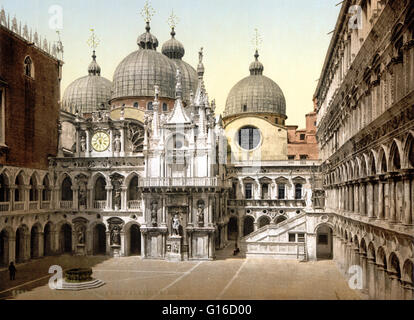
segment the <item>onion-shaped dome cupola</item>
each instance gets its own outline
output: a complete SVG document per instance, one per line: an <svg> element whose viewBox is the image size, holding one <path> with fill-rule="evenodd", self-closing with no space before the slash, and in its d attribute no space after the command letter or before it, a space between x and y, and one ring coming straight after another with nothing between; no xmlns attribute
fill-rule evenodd
<svg viewBox="0 0 414 320"><path fill-rule="evenodd" d="M162 53L173 61L178 69L180 70L181 76L181 80L183 91L183 99L188 106L191 99L191 93L195 93L197 86L198 80L197 73L193 67L189 64L182 60L185 54L185 49L182 43L175 38L176 33L174 27L172 27L171 35L171 39L165 42L162 47Z"/></svg>
<svg viewBox="0 0 414 320"><path fill-rule="evenodd" d="M146 26L146 32L139 36L137 42L139 50L133 52L124 59L118 66L115 71L113 79L113 91L112 100L120 100L135 97L154 97L155 93L155 86L159 86L159 97L175 99L175 80L176 66L172 60L160 53L156 51L159 44L157 38L149 32L151 29L148 20Z"/></svg>
<svg viewBox="0 0 414 320"><path fill-rule="evenodd" d="M81 115L90 114L98 109L103 104L107 105L111 97L111 89L112 85L111 81L101 76L101 69L96 60L96 56L95 51L93 51L92 60L88 67L88 75L80 78L71 83L65 90L62 101L62 109L66 111L74 114L77 112Z"/></svg>
<svg viewBox="0 0 414 320"><path fill-rule="evenodd" d="M231 90L228 96L224 113L225 117L233 116L245 113L270 113L279 115L282 117L286 117L286 101L283 93L280 87L271 79L263 75L264 67L262 63L258 60L259 56L258 52L256 49L255 59L250 66L250 76L247 77L238 82Z"/></svg>

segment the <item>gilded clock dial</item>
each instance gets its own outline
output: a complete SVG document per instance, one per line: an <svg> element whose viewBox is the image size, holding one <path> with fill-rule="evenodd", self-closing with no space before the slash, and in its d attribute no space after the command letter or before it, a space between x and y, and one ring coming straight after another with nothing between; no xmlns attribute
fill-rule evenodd
<svg viewBox="0 0 414 320"><path fill-rule="evenodd" d="M103 132L98 132L94 134L91 141L93 147L95 151L100 152L106 151L108 149L110 142L110 138L107 133Z"/></svg>

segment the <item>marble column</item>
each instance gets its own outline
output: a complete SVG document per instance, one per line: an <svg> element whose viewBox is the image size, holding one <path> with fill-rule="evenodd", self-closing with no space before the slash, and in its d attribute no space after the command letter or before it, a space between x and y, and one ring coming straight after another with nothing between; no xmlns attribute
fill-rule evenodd
<svg viewBox="0 0 414 320"><path fill-rule="evenodd" d="M374 216L374 208L373 193L374 187L372 182L371 181L367 183L367 194L366 199L367 215L369 218L373 218Z"/></svg>
<svg viewBox="0 0 414 320"><path fill-rule="evenodd" d="M355 184L354 191L354 212L358 213L359 214L360 214L359 201L359 184Z"/></svg>
<svg viewBox="0 0 414 320"><path fill-rule="evenodd" d="M106 205L106 210L112 210L112 192L113 188L112 186L109 186L105 187L106 192L107 190Z"/></svg>
<svg viewBox="0 0 414 320"><path fill-rule="evenodd" d="M377 298L376 293L376 288L377 278L375 272L376 274L376 267L375 260L372 258L368 258L368 276L367 280L368 290L368 294L370 299L375 299Z"/></svg>
<svg viewBox="0 0 414 320"><path fill-rule="evenodd" d="M378 219L383 219L385 218L384 203L384 182L380 181L378 185Z"/></svg>
<svg viewBox="0 0 414 320"><path fill-rule="evenodd" d="M396 273L393 273L389 272L389 276L388 274L390 285L390 299L393 300L397 300L402 299L402 292L400 283L400 279L398 277Z"/></svg>
<svg viewBox="0 0 414 320"><path fill-rule="evenodd" d="M404 201L403 212L404 216L402 220L405 225L409 225L413 224L412 218L411 207L411 185L409 177L405 177L403 181L404 192L403 197Z"/></svg>
<svg viewBox="0 0 414 320"><path fill-rule="evenodd" d="M390 187L390 194L389 198L390 204L390 214L389 221L393 223L397 222L396 221L396 194L395 190L396 184L394 180L392 178L389 183Z"/></svg>

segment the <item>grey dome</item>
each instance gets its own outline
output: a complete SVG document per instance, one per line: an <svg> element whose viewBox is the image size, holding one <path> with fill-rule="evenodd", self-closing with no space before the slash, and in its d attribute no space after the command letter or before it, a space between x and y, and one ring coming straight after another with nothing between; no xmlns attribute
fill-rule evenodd
<svg viewBox="0 0 414 320"><path fill-rule="evenodd" d="M96 57L94 52L92 61L88 68L89 75L80 78L71 83L65 90L62 101L62 109L71 113L78 111L80 115L89 114L97 110L104 102L105 106L111 98L111 90L112 84L110 80L100 76L101 69L96 61Z"/></svg>
<svg viewBox="0 0 414 320"><path fill-rule="evenodd" d="M176 66L172 60L155 50L158 45L158 40L149 33L150 27L147 23L147 32L138 38L138 44L140 49L127 56L118 66L115 71L113 79L113 92L112 99L132 97L153 97L155 93L154 86L159 86L159 91L160 97L175 99L175 84Z"/></svg>
<svg viewBox="0 0 414 320"><path fill-rule="evenodd" d="M181 59L185 56L185 51L184 47L182 43L175 39L175 34L176 34L173 27L171 34L172 38L163 44L162 48L162 52L163 54L171 59Z"/></svg>
<svg viewBox="0 0 414 320"><path fill-rule="evenodd" d="M282 115L286 115L286 101L283 93L280 87L272 80L262 74L264 69L263 65L258 60L258 54L257 51L255 56L256 60L250 65L250 76L247 77L238 82L231 90L228 96L224 113L225 118L226 117L243 113L276 113Z"/></svg>

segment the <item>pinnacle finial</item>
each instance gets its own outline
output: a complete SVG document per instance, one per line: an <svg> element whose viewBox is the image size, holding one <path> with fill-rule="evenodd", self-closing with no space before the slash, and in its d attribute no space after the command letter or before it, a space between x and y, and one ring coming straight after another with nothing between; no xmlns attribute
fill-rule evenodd
<svg viewBox="0 0 414 320"><path fill-rule="evenodd" d="M257 51L258 51L261 44L262 44L263 40L257 28L255 28L255 32L254 37L252 41L253 44L256 50Z"/></svg>
<svg viewBox="0 0 414 320"><path fill-rule="evenodd" d="M155 12L155 11L150 4L148 0L147 0L142 10L141 11L141 16L145 19L143 20L147 23L148 27L150 22L151 22L151 18L154 16Z"/></svg>
<svg viewBox="0 0 414 320"><path fill-rule="evenodd" d="M179 69L177 69L176 76L176 98L182 98L182 86L181 82L182 78L181 77L181 73Z"/></svg>
<svg viewBox="0 0 414 320"><path fill-rule="evenodd" d="M96 48L99 46L100 42L99 38L97 38L96 34L94 29L90 29L91 33L91 35L87 42L87 43L91 49L92 48L95 53Z"/></svg>
<svg viewBox="0 0 414 320"><path fill-rule="evenodd" d="M179 20L178 16L175 15L174 10L172 10L170 15L167 21L168 24L172 30L172 34L173 32L175 36L174 28L175 29L179 22Z"/></svg>

